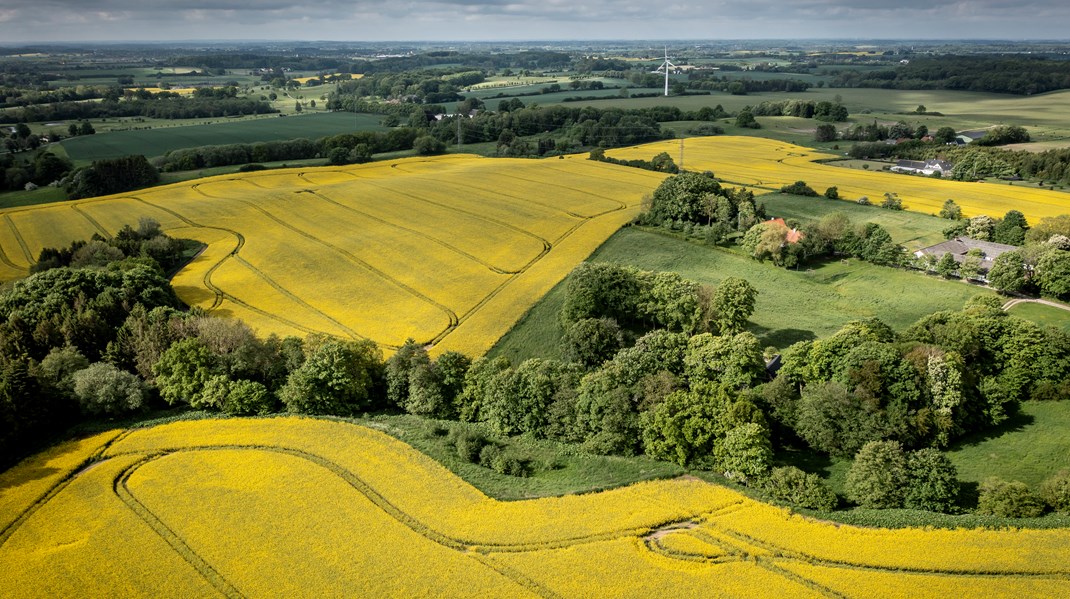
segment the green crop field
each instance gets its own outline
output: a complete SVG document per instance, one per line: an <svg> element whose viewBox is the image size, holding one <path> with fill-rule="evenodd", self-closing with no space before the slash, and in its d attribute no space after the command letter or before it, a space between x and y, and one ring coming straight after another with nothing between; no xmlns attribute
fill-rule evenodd
<svg viewBox="0 0 1070 599"><path fill-rule="evenodd" d="M757 335L763 344L783 349L795 342L830 335L851 320L877 317L897 329L903 329L923 316L939 310L957 310L972 296L994 292L969 284L947 281L918 272L877 266L855 260L829 262L807 270L794 271L759 263L737 252L689 242L658 232L635 228L626 228L617 233L592 255L589 260L631 265L652 271L673 271L704 284L714 285L727 277L745 277L759 292L749 331ZM532 357L560 357L559 341L563 333L558 318L566 283L561 283L530 310L526 316L492 348L489 355L505 355L515 362Z"/></svg>
<svg viewBox="0 0 1070 599"><path fill-rule="evenodd" d="M141 153L147 157L160 156L171 150L195 146L246 143L298 138L314 138L362 130L381 130L380 117L376 115L345 113L323 113L298 116L246 119L235 119L231 122L208 125L175 126L138 131L122 131L99 135L77 137L63 141L62 146L73 161L88 161Z"/></svg>

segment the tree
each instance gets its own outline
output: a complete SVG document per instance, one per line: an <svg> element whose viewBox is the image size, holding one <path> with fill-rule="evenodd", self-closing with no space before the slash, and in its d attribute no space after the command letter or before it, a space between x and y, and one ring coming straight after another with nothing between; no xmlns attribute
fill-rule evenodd
<svg viewBox="0 0 1070 599"><path fill-rule="evenodd" d="M666 152L661 152L653 157L651 160L651 165L655 171L662 172L672 173L674 174L679 172L679 169L670 155Z"/></svg>
<svg viewBox="0 0 1070 599"><path fill-rule="evenodd" d="M945 126L937 129L934 135L934 142L947 145L954 142L956 138L956 133L954 129L950 127Z"/></svg>
<svg viewBox="0 0 1070 599"><path fill-rule="evenodd" d="M444 152L446 148L444 143L431 135L424 135L416 138L413 142L413 148L418 155L431 155L440 154Z"/></svg>
<svg viewBox="0 0 1070 599"><path fill-rule="evenodd" d="M847 498L865 508L893 508L902 507L909 482L909 474L906 457L899 443L895 441L872 441L865 444L857 454L847 474L845 486Z"/></svg>
<svg viewBox="0 0 1070 599"><path fill-rule="evenodd" d="M617 322L611 318L589 318L575 321L566 328L563 341L565 359L580 364L586 368L596 367L609 359L621 349L624 344L623 334Z"/></svg>
<svg viewBox="0 0 1070 599"><path fill-rule="evenodd" d="M765 371L761 346L752 333L744 332L734 336L728 335L716 336L706 333L692 337L689 341L687 352L684 357L684 367L687 378L692 385L707 382L714 382L723 387L739 389L754 386Z"/></svg>
<svg viewBox="0 0 1070 599"><path fill-rule="evenodd" d="M279 395L290 412L308 414L353 415L371 408L377 398L372 394L382 376L382 356L377 346L371 340L345 341L333 339L316 339L310 344L306 342L306 361L289 376Z"/></svg>
<svg viewBox="0 0 1070 599"><path fill-rule="evenodd" d="M987 241L992 239L996 223L994 219L985 215L979 215L969 219L967 226L966 235L974 239Z"/></svg>
<svg viewBox="0 0 1070 599"><path fill-rule="evenodd" d="M946 199L939 214L940 219L941 218L952 220L958 220L962 218L962 212L960 207L951 199Z"/></svg>
<svg viewBox="0 0 1070 599"><path fill-rule="evenodd" d="M936 272L941 276L945 278L952 278L957 270L958 268L958 264L951 252L946 252L939 260L936 265Z"/></svg>
<svg viewBox="0 0 1070 599"><path fill-rule="evenodd" d="M85 414L105 414L114 415L136 410L142 407L144 400L144 390L142 381L135 375L117 368L111 364L98 362L73 374L73 391Z"/></svg>
<svg viewBox="0 0 1070 599"><path fill-rule="evenodd" d="M738 112L735 121L735 126L742 128L746 128L759 129L761 126L754 117L751 107L747 106Z"/></svg>
<svg viewBox="0 0 1070 599"><path fill-rule="evenodd" d="M978 248L971 248L967 253L959 267L959 273L962 279L966 281L977 277L980 273L983 259L983 252Z"/></svg>
<svg viewBox="0 0 1070 599"><path fill-rule="evenodd" d="M161 397L170 404L186 403L195 408L208 407L220 407L207 404L203 392L209 379L221 373L219 360L203 342L196 338L188 338L177 342L170 346L153 366L153 371Z"/></svg>
<svg viewBox="0 0 1070 599"><path fill-rule="evenodd" d="M712 308L714 312L719 332L723 335L728 335L740 333L745 329L750 315L754 312L757 295L757 290L744 279L736 277L727 277L717 286L712 299Z"/></svg>
<svg viewBox="0 0 1070 599"><path fill-rule="evenodd" d="M992 233L992 239L996 242L1011 245L1020 246L1024 244L1025 240L1025 235L1029 227L1024 216L1020 211L1014 210L1010 210L1005 215L994 227Z"/></svg>
<svg viewBox="0 0 1070 599"><path fill-rule="evenodd" d="M235 380L229 385L221 407L224 412L231 415L263 415L273 412L276 406L276 402L267 388L259 382L247 380Z"/></svg>
<svg viewBox="0 0 1070 599"><path fill-rule="evenodd" d="M1038 493L1041 498L1054 510L1061 513L1070 513L1070 470L1064 469L1046 479L1041 483Z"/></svg>
<svg viewBox="0 0 1070 599"><path fill-rule="evenodd" d="M815 142L829 142L836 141L837 137L837 131L835 126L831 123L825 123L817 125L815 132Z"/></svg>
<svg viewBox="0 0 1070 599"><path fill-rule="evenodd" d="M907 460L908 481L905 497L905 507L909 509L919 509L946 513L952 509L957 498L959 487L956 468L947 456L936 449L926 448L909 453Z"/></svg>
<svg viewBox="0 0 1070 599"><path fill-rule="evenodd" d="M727 432L722 442L718 445L716 454L719 467L728 478L745 482L754 481L766 474L771 467L773 452L769 437L769 431L760 425L752 422L735 427Z"/></svg>
<svg viewBox="0 0 1070 599"><path fill-rule="evenodd" d="M838 381L811 382L806 385L796 408L795 432L813 448L834 456L847 457L852 455L868 442L881 439L885 426L879 407L852 394L844 384Z"/></svg>
<svg viewBox="0 0 1070 599"><path fill-rule="evenodd" d="M1035 267L1035 277L1038 285L1043 293L1059 298L1070 298L1070 252L1054 249L1050 249L1039 258Z"/></svg>
<svg viewBox="0 0 1070 599"><path fill-rule="evenodd" d="M640 421L645 452L652 457L671 461L685 467L707 468L713 465L713 455L719 436L723 435L719 421L729 401L725 391L705 387L689 391L678 391L671 394L653 410L641 414Z"/></svg>
<svg viewBox="0 0 1070 599"><path fill-rule="evenodd" d="M840 199L840 195L836 186L828 187L824 193L824 197L828 199Z"/></svg>
<svg viewBox="0 0 1070 599"><path fill-rule="evenodd" d="M703 201L709 195L723 196L724 194L720 185L711 174L684 172L665 179L653 193L649 213L650 218L656 223L680 220L688 222L699 222L703 212Z"/></svg>
<svg viewBox="0 0 1070 599"><path fill-rule="evenodd" d="M1008 518L1036 517L1042 514L1044 510L1044 503L1030 490L1026 484L1018 481L1008 482L995 477L990 477L982 482L979 488L979 496L977 513Z"/></svg>
<svg viewBox="0 0 1070 599"><path fill-rule="evenodd" d="M838 500L835 494L822 481L818 475L811 473L807 473L794 466L773 468L770 475L761 482L760 486L763 491L775 499L801 507L824 511L829 511L835 508Z"/></svg>
<svg viewBox="0 0 1070 599"><path fill-rule="evenodd" d="M990 285L1002 293L1013 293L1022 289L1026 285L1024 260L1018 251L1009 251L997 256L987 276Z"/></svg>

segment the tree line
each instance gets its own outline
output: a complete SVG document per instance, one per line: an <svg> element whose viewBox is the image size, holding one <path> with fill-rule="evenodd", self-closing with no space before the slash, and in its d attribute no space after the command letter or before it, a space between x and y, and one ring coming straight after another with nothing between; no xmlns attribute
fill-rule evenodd
<svg viewBox="0 0 1070 599"><path fill-rule="evenodd" d="M1070 88L1070 61L1034 56L960 56L946 55L938 57L922 57L912 58L909 63L892 69L869 71L844 69L839 71L831 85L837 87L867 87L893 89L940 89L1029 95L1062 89Z"/></svg>
<svg viewBox="0 0 1070 599"><path fill-rule="evenodd" d="M224 96L195 96L186 97L170 92L160 92L151 98L142 98L135 96L129 99L121 99L121 96L105 95L101 102L62 102L29 106L0 113L0 124L127 117L139 117L167 119L209 118L274 113L278 112L269 102L242 97Z"/></svg>

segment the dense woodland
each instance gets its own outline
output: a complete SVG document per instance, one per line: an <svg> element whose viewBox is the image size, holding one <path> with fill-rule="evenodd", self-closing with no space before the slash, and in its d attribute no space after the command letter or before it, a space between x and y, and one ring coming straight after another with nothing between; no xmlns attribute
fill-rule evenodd
<svg viewBox="0 0 1070 599"><path fill-rule="evenodd" d="M845 69L837 71L832 87L870 87L894 89L941 89L1029 95L1062 89L1070 88L1070 62L1064 59L1022 56L936 56L912 58L907 64L898 66L893 69L872 71Z"/></svg>

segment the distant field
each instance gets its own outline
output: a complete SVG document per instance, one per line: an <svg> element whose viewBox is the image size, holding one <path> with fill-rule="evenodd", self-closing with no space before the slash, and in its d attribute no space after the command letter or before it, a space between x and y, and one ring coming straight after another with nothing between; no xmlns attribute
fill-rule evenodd
<svg viewBox="0 0 1070 599"><path fill-rule="evenodd" d="M905 209L930 214L938 213L946 199L954 199L967 217L982 214L1000 218L1010 209L1020 210L1031 224L1045 217L1070 213L1070 193L1015 186L945 180L908 175L836 167L813 162L833 156L804 147L778 141L751 137L719 136L666 141L607 151L607 155L622 159L649 159L663 150L677 157L683 142L686 168L693 170L712 170L717 177L731 184L775 191L800 179L819 192L836 185L843 200L854 201L865 195L873 203L879 203L887 192L898 193Z"/></svg>
<svg viewBox="0 0 1070 599"><path fill-rule="evenodd" d="M750 597L758 594L781 597L872 597L893 591L904 596L1064 596L1070 593L1070 530L864 529L809 519L694 478L651 481L603 492L505 502L488 497L408 445L370 428L326 420L275 418L190 421L108 434L55 448L0 475L0 559L5 566L0 596L336 596L474 596L493 597L662 596L668 588L673 596Z"/></svg>
<svg viewBox="0 0 1070 599"><path fill-rule="evenodd" d="M992 294L989 290L955 281L947 281L918 272L877 266L851 259L846 263L832 261L811 270L794 271L759 263L739 253L688 242L656 232L635 228L625 228L612 237L591 256L589 260L631 265L648 270L677 272L700 283L714 285L728 277L740 277L748 280L758 291L755 313L751 318L750 330L758 336L762 344L784 349L794 342L828 336L852 320L875 317L900 330L934 311L960 309L967 299L979 294ZM558 356L562 331L558 316L564 297L563 282L536 305L489 353L519 361L531 357Z"/></svg>
<svg viewBox="0 0 1070 599"><path fill-rule="evenodd" d="M194 146L258 142L305 137L314 138L361 130L382 130L379 115L336 112L295 116L248 119L234 119L230 122L207 125L176 125L137 131L121 131L98 135L75 137L62 142L62 146L73 161L89 161L140 153L148 157L159 156L173 150Z"/></svg>
<svg viewBox="0 0 1070 599"><path fill-rule="evenodd" d="M98 233L108 235L146 215L159 221L171 235L199 239L209 247L172 281L181 299L218 315L240 317L263 334L298 335L319 332L347 338L371 338L388 350L410 339L477 356L485 352L527 309L637 212L642 197L658 185L665 175L590 161L495 159L458 155L433 158L402 159L357 166L293 169L220 176L109 197L0 211L0 281L23 276L43 247L59 247Z"/></svg>
<svg viewBox="0 0 1070 599"><path fill-rule="evenodd" d="M1070 332L1070 311L1060 309L1036 303L1020 303L1010 308L1009 312L1017 316L1031 320L1043 325L1049 325L1057 327Z"/></svg>

